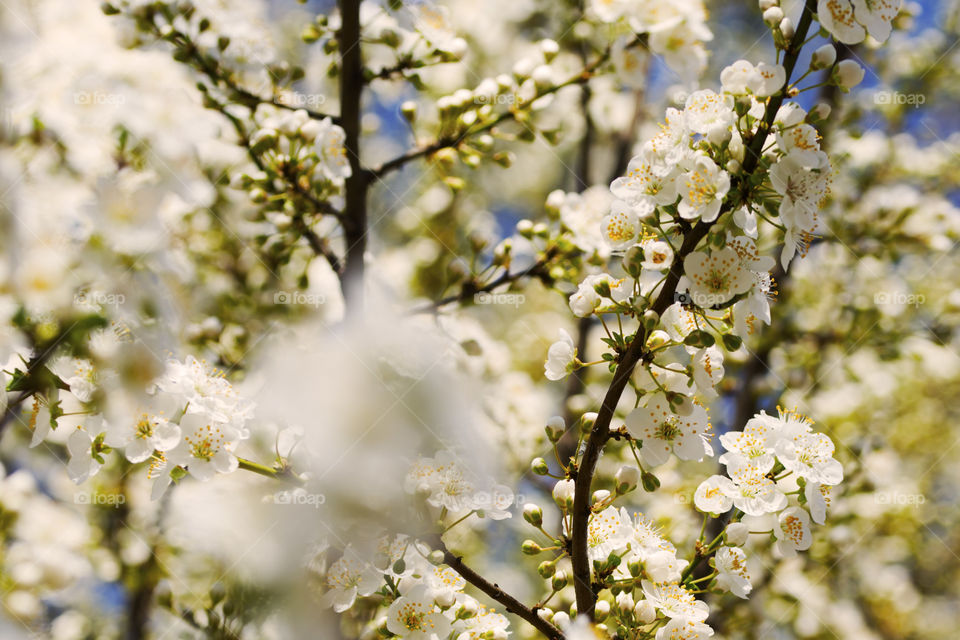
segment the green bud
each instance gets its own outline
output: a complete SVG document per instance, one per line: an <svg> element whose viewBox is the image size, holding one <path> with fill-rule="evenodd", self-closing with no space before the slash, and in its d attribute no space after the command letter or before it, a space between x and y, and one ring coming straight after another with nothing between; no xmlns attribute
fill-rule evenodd
<svg viewBox="0 0 960 640"><path fill-rule="evenodd" d="M538 567L538 572L541 577L545 579L551 578L556 572L556 566L555 562L551 561L543 561Z"/></svg>
<svg viewBox="0 0 960 640"><path fill-rule="evenodd" d="M531 470L534 474L542 476L547 474L550 471L546 462L542 457L539 457L534 459L531 463Z"/></svg>
<svg viewBox="0 0 960 640"><path fill-rule="evenodd" d="M641 481L645 491L650 492L656 491L660 486L660 482L658 478L650 472L642 470Z"/></svg>
<svg viewBox="0 0 960 640"><path fill-rule="evenodd" d="M540 553L543 549L533 540L528 539L522 542L521 548L522 552L526 555L536 555Z"/></svg>

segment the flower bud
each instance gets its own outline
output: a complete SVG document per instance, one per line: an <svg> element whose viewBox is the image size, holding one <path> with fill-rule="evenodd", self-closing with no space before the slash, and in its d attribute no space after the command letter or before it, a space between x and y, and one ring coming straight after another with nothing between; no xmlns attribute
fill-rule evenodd
<svg viewBox="0 0 960 640"><path fill-rule="evenodd" d="M524 504L523 512L523 516L526 521L532 525L538 527L542 525L543 521L543 514L542 510L538 505L531 503Z"/></svg>
<svg viewBox="0 0 960 640"><path fill-rule="evenodd" d="M536 475L545 475L550 471L546 462L541 456L532 460L531 465L531 471Z"/></svg>
<svg viewBox="0 0 960 640"><path fill-rule="evenodd" d="M783 11L778 6L773 6L763 11L763 19L765 23L772 27L780 24L784 17Z"/></svg>
<svg viewBox="0 0 960 640"><path fill-rule="evenodd" d="M865 73L864 69L856 61L847 59L838 63L834 73L837 83L842 89L847 90L858 85L863 80Z"/></svg>
<svg viewBox="0 0 960 640"><path fill-rule="evenodd" d="M827 43L814 51L811 60L811 69L823 69L832 66L836 60L837 55L835 47L831 44Z"/></svg>
<svg viewBox="0 0 960 640"><path fill-rule="evenodd" d="M551 585L554 591L558 591L562 589L566 586L568 581L567 576L565 572L561 570L556 572L552 578Z"/></svg>
<svg viewBox="0 0 960 640"><path fill-rule="evenodd" d="M466 619L474 617L478 612L478 603L472 598L467 598L461 605L457 613L457 619Z"/></svg>
<svg viewBox="0 0 960 640"><path fill-rule="evenodd" d="M656 611L654 605L648 600L644 599L637 603L636 607L634 609L634 615L638 622L642 624L648 624L652 622L656 619Z"/></svg>
<svg viewBox="0 0 960 640"><path fill-rule="evenodd" d="M542 578L547 579L551 578L556 572L556 563L552 561L543 561L538 567L538 573Z"/></svg>
<svg viewBox="0 0 960 640"><path fill-rule="evenodd" d="M772 7L779 6L779 0L759 0L759 7L761 11L765 11Z"/></svg>
<svg viewBox="0 0 960 640"><path fill-rule="evenodd" d="M552 494L555 501L563 510L573 506L575 491L575 481L569 480L562 480L557 482L553 490Z"/></svg>
<svg viewBox="0 0 960 640"><path fill-rule="evenodd" d="M543 549L534 541L529 539L523 541L521 548L522 552L526 555L536 555L540 553Z"/></svg>
<svg viewBox="0 0 960 640"><path fill-rule="evenodd" d="M660 481L656 476L645 470L642 471L641 481L645 491L650 492L656 491L660 486Z"/></svg>
<svg viewBox="0 0 960 640"><path fill-rule="evenodd" d="M545 428L548 439L553 443L559 441L566 429L564 418L561 416L553 416L548 420Z"/></svg>
<svg viewBox="0 0 960 640"><path fill-rule="evenodd" d="M544 39L539 42L539 47L544 56L545 62L551 62L559 52L559 45L555 40L549 39Z"/></svg>
<svg viewBox="0 0 960 640"><path fill-rule="evenodd" d="M779 24L779 29L783 37L787 40L791 40L795 33L795 29L794 25L792 21L789 17L784 17Z"/></svg>
<svg viewBox="0 0 960 640"><path fill-rule="evenodd" d="M811 110L810 115L820 119L824 119L828 118L832 110L831 106L827 103L819 103Z"/></svg>
<svg viewBox="0 0 960 640"><path fill-rule="evenodd" d="M401 104L400 109L401 115L406 121L411 123L416 120L418 108L417 103L413 101L406 101Z"/></svg>
<svg viewBox="0 0 960 640"><path fill-rule="evenodd" d="M636 466L630 465L622 465L615 474L616 489L617 495L623 495L635 489L639 484L641 475L639 470Z"/></svg>
<svg viewBox="0 0 960 640"><path fill-rule="evenodd" d="M616 603L619 610L624 613L630 612L634 609L635 605L634 599L630 593L624 592L616 596Z"/></svg>
<svg viewBox="0 0 960 640"><path fill-rule="evenodd" d="M453 606L457 600L454 592L449 590L444 590L436 593L434 600L435 604L442 609L447 609Z"/></svg>
<svg viewBox="0 0 960 640"><path fill-rule="evenodd" d="M592 430L597 418L597 412L588 412L583 414L581 418L580 429L582 433L588 433Z"/></svg>
<svg viewBox="0 0 960 640"><path fill-rule="evenodd" d="M607 490L596 490L592 495L592 506L597 507L609 498L611 494L611 492Z"/></svg>
<svg viewBox="0 0 960 640"><path fill-rule="evenodd" d="M642 263L644 260L644 253L641 245L635 244L626 251L622 260L624 270L632 277L637 278L641 274L642 268Z"/></svg>
<svg viewBox="0 0 960 640"><path fill-rule="evenodd" d="M659 322L660 318L659 314L654 309L649 309L642 315L642 321L645 331L653 331Z"/></svg>
<svg viewBox="0 0 960 640"><path fill-rule="evenodd" d="M607 601L603 600L598 600L595 605L594 612L594 618L597 622L601 622L607 618L610 612L610 605Z"/></svg>
<svg viewBox="0 0 960 640"><path fill-rule="evenodd" d="M725 528L725 535L727 543L737 546L741 546L746 543L749 532L749 527L747 524L736 522L738 523L732 523Z"/></svg>

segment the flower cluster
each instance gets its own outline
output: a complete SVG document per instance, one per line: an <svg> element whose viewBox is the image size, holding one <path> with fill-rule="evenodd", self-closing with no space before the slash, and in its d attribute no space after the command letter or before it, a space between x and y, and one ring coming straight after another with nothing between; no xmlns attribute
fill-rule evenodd
<svg viewBox="0 0 960 640"><path fill-rule="evenodd" d="M515 499L513 491L508 487L496 483L491 479L481 479L470 473L461 461L451 451L441 451L433 458L421 458L413 464L404 482L405 491L422 499L443 518L450 516L456 521L474 513L481 517L499 520L511 517L510 509L514 504Z"/></svg>
<svg viewBox="0 0 960 640"><path fill-rule="evenodd" d="M104 454L118 448L130 463L149 463L148 476L154 480L154 497L159 497L172 481L188 475L205 482L219 473L229 473L239 468L235 452L238 444L249 437L248 421L252 417L254 405L237 393L222 372L191 356L184 361L168 360L164 374L153 383L150 406L133 409L125 407L114 409L108 417L92 416L69 436L67 443L70 459L68 469L73 480L79 483L96 474L105 463Z"/></svg>
<svg viewBox="0 0 960 640"><path fill-rule="evenodd" d="M317 557L312 559L311 566L319 567L324 591L320 604L340 613L346 612L363 599L378 608L368 627L386 637L395 637L407 640L434 640L454 637L460 640L506 640L509 624L506 617L482 605L463 591L467 582L454 570L443 564L443 554L414 539L399 535L381 538L372 562L356 549L348 545L337 560L327 568Z"/></svg>

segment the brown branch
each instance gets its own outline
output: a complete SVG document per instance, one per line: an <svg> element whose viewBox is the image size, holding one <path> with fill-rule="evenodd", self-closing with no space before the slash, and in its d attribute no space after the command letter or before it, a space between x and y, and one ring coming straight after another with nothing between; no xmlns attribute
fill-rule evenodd
<svg viewBox="0 0 960 640"><path fill-rule="evenodd" d="M603 400L577 470L573 511L572 538L572 559L577 608L581 615L593 616L596 598L591 579L591 569L587 552L587 530L590 511L590 495L593 476L603 448L609 438L611 421L620 398L637 364L645 355L646 331L640 327L613 374L613 380ZM776 114L783 102L784 94L816 8L816 0L807 0L793 39L786 51L783 64L786 74L785 86L768 102L764 118L750 142L742 167L742 175L749 176L757 168L764 144L771 130ZM682 244L674 259L659 295L650 309L661 315L673 302L677 285L683 272L683 261L707 234L714 223L700 222L684 231ZM717 220L732 209L733 200L727 200ZM746 188L741 180L740 189Z"/></svg>
<svg viewBox="0 0 960 640"><path fill-rule="evenodd" d="M347 315L355 317L363 309L364 259L366 251L367 219L367 198L370 176L367 170L362 167L360 160L360 148L362 96L365 82L362 59L360 13L360 0L338 0L342 23L338 36L341 54L340 87L340 122L345 134L344 144L352 174L345 180L345 205L343 223L346 249L343 273L343 289Z"/></svg>
<svg viewBox="0 0 960 640"><path fill-rule="evenodd" d="M550 640L564 640L564 635L559 629L539 616L535 608L531 609L499 587L496 583L492 583L463 563L462 557L457 555L450 551L437 535L429 542L433 548L442 551L445 563L471 584L491 598L504 606L507 611L523 619Z"/></svg>

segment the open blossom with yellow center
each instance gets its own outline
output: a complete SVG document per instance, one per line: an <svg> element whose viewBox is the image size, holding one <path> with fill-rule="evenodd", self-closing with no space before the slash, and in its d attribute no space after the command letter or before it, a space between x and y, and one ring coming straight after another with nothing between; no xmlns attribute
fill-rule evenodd
<svg viewBox="0 0 960 640"><path fill-rule="evenodd" d="M817 482L827 485L837 485L843 480L843 469L841 463L832 457L835 449L833 442L829 437L821 433L799 433L791 438L781 440L777 445L776 450L777 456L785 468L810 481Z"/></svg>
<svg viewBox="0 0 960 640"><path fill-rule="evenodd" d="M349 545L341 556L326 572L324 576L324 584L327 590L321 600L321 606L332 606L335 612L340 613L352 607L358 595L364 597L373 594L384 582L382 574L376 570L373 566L359 558Z"/></svg>
<svg viewBox="0 0 960 640"><path fill-rule="evenodd" d="M717 572L717 586L727 590L740 598L746 599L752 588L749 573L746 566L746 553L739 547L723 546L717 552L714 559Z"/></svg>
<svg viewBox="0 0 960 640"><path fill-rule="evenodd" d="M603 236L613 249L623 249L635 243L641 231L639 216L631 206L624 202L617 200L612 203L610 212L601 223ZM649 211L652 212L652 204Z"/></svg>
<svg viewBox="0 0 960 640"><path fill-rule="evenodd" d="M713 629L704 623L691 620L685 620L681 618L675 618L668 621L666 625L657 630L655 640L702 640L714 635Z"/></svg>
<svg viewBox="0 0 960 640"><path fill-rule="evenodd" d="M728 95L716 93L710 90L701 90L693 93L686 99L684 113L687 125L693 132L704 135L710 140L718 143L728 136L730 127L736 122L736 115L733 109L733 99Z"/></svg>
<svg viewBox="0 0 960 640"><path fill-rule="evenodd" d="M818 0L817 9L817 17L823 27L837 40L845 44L855 44L863 41L866 35L864 28L855 18L854 6L852 0Z"/></svg>
<svg viewBox="0 0 960 640"><path fill-rule="evenodd" d="M678 189L681 199L678 205L678 212L682 218L689 220L700 219L706 222L711 222L717 219L723 201L730 187L730 181L729 174L717 166L712 159L704 155L699 155L694 158L691 168L678 178Z"/></svg>
<svg viewBox="0 0 960 640"><path fill-rule="evenodd" d="M624 551L633 532L632 523L625 512L609 507L589 517L587 538L588 554L591 561L598 560L606 560L611 553Z"/></svg>
<svg viewBox="0 0 960 640"><path fill-rule="evenodd" d="M406 640L439 640L447 638L452 629L451 623L436 606L426 587L421 585L394 601L387 612L387 627L390 632Z"/></svg>
<svg viewBox="0 0 960 640"><path fill-rule="evenodd" d="M812 543L812 537L810 531L810 517L804 509L797 507L792 507L784 510L780 515L774 533L777 539L776 549L785 557L792 557L796 552L808 549Z"/></svg>
<svg viewBox="0 0 960 640"><path fill-rule="evenodd" d="M673 204L677 199L676 171L675 166L662 165L650 146L645 146L640 154L630 160L625 175L614 180L609 187L615 198L631 204L640 217L651 213L654 206Z"/></svg>
<svg viewBox="0 0 960 640"><path fill-rule="evenodd" d="M681 416L672 412L669 402L661 392L650 396L645 406L635 409L627 416L625 423L632 436L643 442L639 452L646 463L652 466L660 465L667 461L671 453L675 453L681 460L700 460L713 454L709 441L711 427L706 410L700 405L695 405L689 415Z"/></svg>
<svg viewBox="0 0 960 640"><path fill-rule="evenodd" d="M142 462L152 456L155 451L164 452L171 450L179 443L181 436L180 426L171 422L160 415L144 412L140 412L132 426L128 423L117 422L109 426L105 441L110 447L123 448L128 461L135 463Z"/></svg>
<svg viewBox="0 0 960 640"><path fill-rule="evenodd" d="M709 616L709 609L706 603L699 600L683 586L675 583L659 584L645 580L641 583L643 592L648 600L667 617L699 622L703 622Z"/></svg>
<svg viewBox="0 0 960 640"><path fill-rule="evenodd" d="M691 253L684 260L684 270L689 282L689 289L692 302L703 309L726 303L739 294L746 293L754 283L752 272L743 267L738 254L731 247L725 247L709 254L698 252Z"/></svg>
<svg viewBox="0 0 960 640"><path fill-rule="evenodd" d="M173 467L179 466L186 467L192 477L202 481L208 480L218 473L229 473L237 470L238 462L233 450L238 440L237 433L229 425L213 422L200 414L186 414L181 420L182 437L178 445L167 453L168 463Z"/></svg>
<svg viewBox="0 0 960 640"><path fill-rule="evenodd" d="M720 475L714 475L700 483L694 495L694 503L697 509L705 513L721 514L729 511L733 504L731 496L737 490L730 479Z"/></svg>
<svg viewBox="0 0 960 640"><path fill-rule="evenodd" d="M736 466L728 465L728 472L733 483L732 487L728 485L724 489L729 491L728 496L733 500L734 506L748 515L758 516L779 511L787 505L787 498L777 485L762 469L751 463L738 462Z"/></svg>

